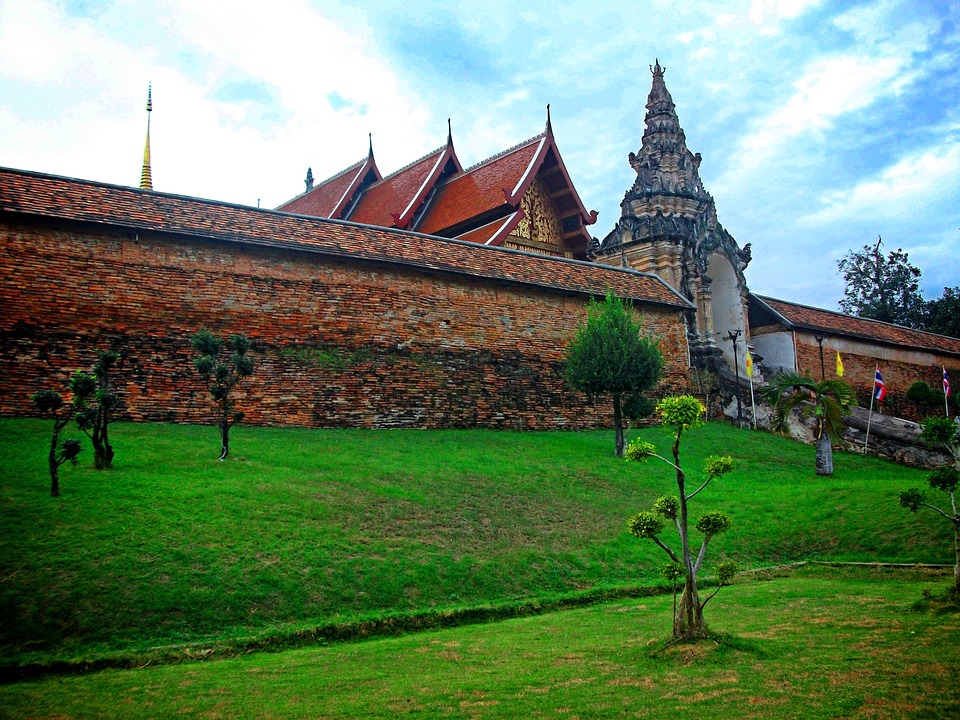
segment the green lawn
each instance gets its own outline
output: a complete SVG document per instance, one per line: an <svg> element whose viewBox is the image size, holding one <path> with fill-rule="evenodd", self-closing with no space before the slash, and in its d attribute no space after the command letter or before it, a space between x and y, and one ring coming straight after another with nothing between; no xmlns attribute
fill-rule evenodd
<svg viewBox="0 0 960 720"><path fill-rule="evenodd" d="M663 553L626 533L626 519L675 487L667 466L629 463L612 457L613 432L531 433L480 431L374 431L235 428L230 461L219 463L217 430L205 427L119 424L112 431L117 454L114 470L95 472L88 446L78 467L61 468L61 498L50 498L45 456L50 430L46 421L0 419L0 617L0 654L5 665L90 659L184 643L257 643L256 639L309 637L321 625L382 621L385 615L434 613L483 607L518 609L548 600L657 584ZM925 473L857 455L838 454L833 478L817 478L813 472L813 448L764 434L713 424L685 435L684 459L692 471L710 454L730 453L738 465L692 501L693 512L721 508L733 518L732 531L715 539L706 565L733 558L747 568L814 558L952 563L949 527L931 515L914 516L897 506L898 490L925 484ZM668 450L667 435L653 428L639 433Z"/></svg>
<svg viewBox="0 0 960 720"><path fill-rule="evenodd" d="M708 606L714 630L722 632L723 641L664 648L671 603L670 596L609 602L579 609L493 623L277 653L257 653L233 659L66 676L0 686L0 715L36 718L396 718L671 718L678 720L769 718L944 719L960 717L960 613L934 614L911 607L923 589L942 590L950 578L911 571L834 570L808 567L775 579L740 579Z"/></svg>

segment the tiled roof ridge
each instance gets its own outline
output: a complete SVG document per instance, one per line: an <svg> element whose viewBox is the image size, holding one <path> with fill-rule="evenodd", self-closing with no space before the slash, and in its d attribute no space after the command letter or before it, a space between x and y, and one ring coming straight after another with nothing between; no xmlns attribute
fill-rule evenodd
<svg viewBox="0 0 960 720"><path fill-rule="evenodd" d="M370 157L366 156L360 160L325 179L315 184L314 189L319 186L323 186L333 180L341 177L351 171L360 168Z"/></svg>
<svg viewBox="0 0 960 720"><path fill-rule="evenodd" d="M292 203L310 194L336 179L340 178L349 172L358 169L368 158L364 158L357 162L321 181L314 184L314 186L287 200L281 203L278 207L282 207Z"/></svg>
<svg viewBox="0 0 960 720"><path fill-rule="evenodd" d="M960 342L960 338L955 338L951 336L931 332L889 322L849 314L838 311L821 308L792 301L761 295L757 293L750 294L765 302L770 301L817 312L821 312L841 318L846 318L862 322L869 323L927 336L934 338L946 338ZM790 320L790 324L800 324L813 327L808 323L800 323ZM834 328L823 327L822 329L840 332Z"/></svg>
<svg viewBox="0 0 960 720"><path fill-rule="evenodd" d="M372 183L370 187L380 184L392 179L399 174L436 155L442 152L446 149L447 145L445 144L431 151L411 162L399 169L383 177L378 181Z"/></svg>
<svg viewBox="0 0 960 720"><path fill-rule="evenodd" d="M606 273L627 275L652 279L673 301L648 296L632 295L647 303L672 307L693 308L692 304L656 274L626 268L555 256L548 256L511 248L485 246L472 242L424 234L418 232L300 214L253 206L181 195L70 177L0 166L0 180L4 174L25 176L48 181L54 180L121 193L138 194L161 201L170 200L217 207L265 216L288 217L319 225L323 224L356 228L368 232L383 233L428 241L437 245L453 245L474 252L493 252L508 253L534 259L541 263L557 263L581 266ZM106 212L100 219L87 217L77 211L75 215L17 208L7 209L2 206L3 197L0 193L0 214L7 212L52 217L107 226L122 226L193 237L221 239L329 255L339 257L363 259L455 273L469 276L589 294L596 294L586 283L578 287L569 282L553 282L514 277L488 269L485 274L469 267L446 264L442 266L427 259L418 262L390 253L359 253L336 247L315 246L296 241L282 241L245 232L217 230L196 225L192 227L165 227L145 220L127 219ZM546 273L537 273L542 278Z"/></svg>
<svg viewBox="0 0 960 720"><path fill-rule="evenodd" d="M539 142L546 137L548 132L544 131L532 137L477 163L464 169L460 175L464 175L526 147L535 142Z"/></svg>

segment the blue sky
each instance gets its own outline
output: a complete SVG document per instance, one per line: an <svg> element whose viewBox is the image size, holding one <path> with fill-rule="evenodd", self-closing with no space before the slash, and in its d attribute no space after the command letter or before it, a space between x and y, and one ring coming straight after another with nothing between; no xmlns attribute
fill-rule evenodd
<svg viewBox="0 0 960 720"><path fill-rule="evenodd" d="M622 198L635 177L626 156L639 148L652 62L659 58L691 151L702 153L701 177L717 203L719 220L741 245L752 243L753 259L745 274L751 291L835 310L844 291L836 260L882 235L886 249L903 248L923 273L923 291L931 299L960 279L960 2L831 2L827 0L757 0L738 2L562 2L452 1L313 2L298 0L207 2L168 0L129 2L5 0L0 4L0 165L127 185L138 185L145 130L146 85L153 83L152 147L154 187L162 191L272 208L302 191L307 166L322 180L365 156L370 132L380 170L388 174L444 143L450 117L458 156L468 166L542 131L549 102L556 137L569 172L587 207L601 214L591 233L601 238L614 227Z"/></svg>

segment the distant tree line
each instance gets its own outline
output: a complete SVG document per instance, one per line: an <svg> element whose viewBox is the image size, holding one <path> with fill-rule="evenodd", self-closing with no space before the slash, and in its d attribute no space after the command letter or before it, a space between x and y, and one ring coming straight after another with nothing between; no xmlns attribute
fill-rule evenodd
<svg viewBox="0 0 960 720"><path fill-rule="evenodd" d="M859 251L850 251L838 261L838 267L843 276L845 284L844 298L838 303L844 313L952 337L960 337L960 286L945 287L940 297L929 301L923 299L919 287L922 271L910 263L908 254L900 248L886 253L881 250L882 238L874 245L864 245Z"/></svg>

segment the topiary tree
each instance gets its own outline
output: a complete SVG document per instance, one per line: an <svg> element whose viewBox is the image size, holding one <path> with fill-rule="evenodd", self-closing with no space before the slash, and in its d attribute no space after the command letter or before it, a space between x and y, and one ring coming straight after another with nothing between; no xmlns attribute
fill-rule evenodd
<svg viewBox="0 0 960 720"><path fill-rule="evenodd" d="M948 511L928 502L925 494L917 488L912 488L899 494L899 502L901 506L915 513L922 507L932 509L948 520L953 525L954 533L955 563L953 592L960 595L960 509L958 509L956 494L960 481L960 439L958 439L958 425L953 421L944 417L932 417L922 424L921 438L932 444L944 447L953 458L953 463L939 467L931 473L928 480L930 487L948 495L950 502Z"/></svg>
<svg viewBox="0 0 960 720"><path fill-rule="evenodd" d="M73 403L77 425L91 440L94 451L94 466L97 470L110 468L115 454L108 437L108 426L115 420L114 413L120 406L120 397L110 387L110 373L120 356L114 351L98 351L92 374L77 371L71 378L70 385L74 395Z"/></svg>
<svg viewBox="0 0 960 720"><path fill-rule="evenodd" d="M60 496L58 470L67 460L76 465L76 459L81 450L80 442L74 439L65 439L61 444L60 437L61 433L72 417L72 407L64 402L61 394L52 390L46 389L35 392L31 397L32 403L42 415L52 417L54 422L48 458L48 463L51 480L51 496L56 497Z"/></svg>
<svg viewBox="0 0 960 720"><path fill-rule="evenodd" d="M833 475L833 462L831 436L838 436L843 426L842 419L856 402L855 392L846 382L836 379L815 381L807 375L791 372L779 372L770 379L768 386L761 390L761 397L775 406L770 426L774 431L781 432L785 431L791 411L796 408L815 416L817 421L817 433L815 467L817 475Z"/></svg>
<svg viewBox="0 0 960 720"><path fill-rule="evenodd" d="M217 423L221 433L221 461L227 458L229 451L229 431L231 426L243 419L243 413L236 410L235 402L231 394L236 385L244 378L253 374L254 361L248 354L253 344L242 334L231 334L226 342L204 329L195 334L190 341L198 356L194 361L194 365L207 387L217 407Z"/></svg>
<svg viewBox="0 0 960 720"><path fill-rule="evenodd" d="M732 470L733 460L728 456L712 456L707 459L704 470L704 480L694 491L688 492L686 486L686 474L681 465L680 456L681 437L684 431L704 424L704 406L693 396L675 396L662 399L656 409L662 425L673 429L672 462L656 453L656 448L652 443L636 440L630 443L626 453L628 460L643 462L653 457L675 469L678 495L658 498L651 511L638 512L628 520L628 529L635 537L651 540L666 553L673 563L664 571L668 579L682 575L683 589L679 604L674 603L673 636L679 639L695 639L707 636L707 629L703 617L703 608L722 586L728 584L736 572L736 564L726 563L717 568L718 588L705 601L700 601L697 580L710 540L728 529L730 522L725 514L715 511L707 512L696 521L695 527L703 536L699 550L694 557L689 533L688 502L699 493L713 480ZM673 521L681 545L678 553L660 538L666 520Z"/></svg>
<svg viewBox="0 0 960 720"><path fill-rule="evenodd" d="M608 292L603 303L591 299L587 309L587 321L577 331L567 350L566 363L566 381L574 388L591 396L610 394L613 399L616 456L622 457L624 452L623 412L623 400L650 390L659 382L663 366L663 359L656 341L642 334L642 324L633 317L631 304ZM631 400L630 410L642 412L643 402Z"/></svg>

